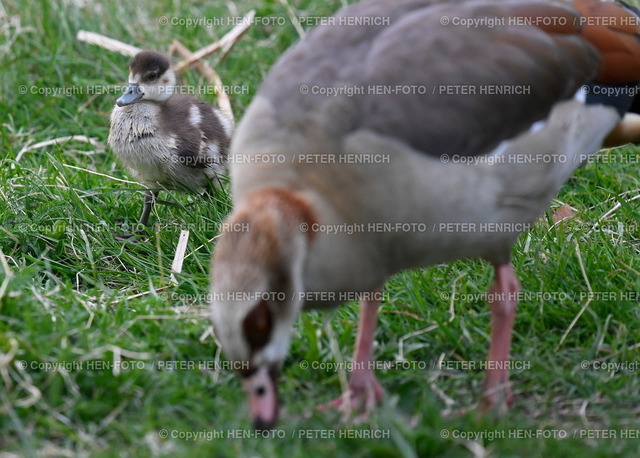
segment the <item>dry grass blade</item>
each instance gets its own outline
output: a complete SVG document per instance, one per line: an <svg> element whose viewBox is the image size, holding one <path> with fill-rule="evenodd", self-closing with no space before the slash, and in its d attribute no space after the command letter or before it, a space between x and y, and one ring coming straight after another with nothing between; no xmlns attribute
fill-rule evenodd
<svg viewBox="0 0 640 458"><path fill-rule="evenodd" d="M28 152L38 149L57 144L64 143L71 141L77 141L81 142L90 143L92 146L100 148L102 146L98 140L94 138L87 137L83 135L73 135L69 136L61 137L44 141L32 145L28 145L22 148L16 157L16 162L19 162L23 155Z"/></svg>
<svg viewBox="0 0 640 458"><path fill-rule="evenodd" d="M568 327L563 334L560 340L555 349L556 352L559 349L582 315L589 306L592 301L593 291L587 275L582 256L577 240L575 243L576 254L580 268L582 274L585 281L586 286L589 293L589 297L581 309L578 313L574 318Z"/></svg>
<svg viewBox="0 0 640 458"><path fill-rule="evenodd" d="M111 51L117 52L123 55L131 57L135 56L139 52L143 50L136 47L105 36L100 34L83 30L81 30L77 33L76 38L81 41L96 45Z"/></svg>
<svg viewBox="0 0 640 458"><path fill-rule="evenodd" d="M286 11L294 27L300 38L304 38L305 34L306 34L304 30L300 24L300 22L297 18L293 9L287 0L279 0L278 2Z"/></svg>
<svg viewBox="0 0 640 458"><path fill-rule="evenodd" d="M6 292L9 283L13 276L13 273L10 268L2 250L0 250L0 262L2 265L4 273L4 278L0 287L0 300Z"/></svg>
<svg viewBox="0 0 640 458"><path fill-rule="evenodd" d="M139 185L139 183L133 181L121 179L105 174L97 172L83 168L70 165L66 164L63 164L63 166L69 168L85 172L91 174L108 178L112 180L124 183L136 185Z"/></svg>
<svg viewBox="0 0 640 458"><path fill-rule="evenodd" d="M170 280L174 285L178 285L178 282L174 274L175 273L181 273L187 245L189 238L189 230L182 230L180 234L174 257L171 268L172 273L170 279Z"/></svg>

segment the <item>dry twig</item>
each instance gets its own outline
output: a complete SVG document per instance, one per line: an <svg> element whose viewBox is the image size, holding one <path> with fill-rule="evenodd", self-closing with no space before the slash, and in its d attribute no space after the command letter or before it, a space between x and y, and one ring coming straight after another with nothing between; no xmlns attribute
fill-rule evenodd
<svg viewBox="0 0 640 458"><path fill-rule="evenodd" d="M121 54L126 56L133 57L143 49L138 48L100 34L83 30L80 30L77 34L76 38L81 41L96 45L101 47Z"/></svg>
<svg viewBox="0 0 640 458"><path fill-rule="evenodd" d="M217 104L220 109L227 117L233 121L234 117L230 101L223 84L218 74L203 60L199 60L194 62L195 67L202 73L215 88L217 96ZM182 56L184 59L189 60L193 58L194 54L185 46L177 40L173 40L172 49Z"/></svg>
<svg viewBox="0 0 640 458"><path fill-rule="evenodd" d="M252 25L255 14L255 10L251 10L248 14L244 16L242 22L234 27L231 31L226 34L219 40L193 53L192 56L174 67L177 74L180 73L186 69L189 66L221 49L223 50L223 57L248 30Z"/></svg>

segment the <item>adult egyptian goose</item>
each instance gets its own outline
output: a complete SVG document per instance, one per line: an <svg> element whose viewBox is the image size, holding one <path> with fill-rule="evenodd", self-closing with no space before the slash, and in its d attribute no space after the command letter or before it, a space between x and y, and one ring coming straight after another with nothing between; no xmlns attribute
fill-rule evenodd
<svg viewBox="0 0 640 458"><path fill-rule="evenodd" d="M139 222L147 226L151 210L159 191L163 189L173 189L197 191L207 187L209 183L217 184L219 176L226 174L227 154L234 123L218 109L193 97L177 94L176 77L167 58L161 54L151 51L144 51L137 54L130 62L129 84L123 95L118 98L111 114L111 123L108 143L123 163L143 185L150 189L145 196L143 211Z"/></svg>
<svg viewBox="0 0 640 458"><path fill-rule="evenodd" d="M621 118L615 107L599 104L585 104L579 88L590 81L615 84L640 80L640 48L638 18L623 4L578 0L571 4L540 0L522 1L487 0L456 2L429 0L374 0L346 7L324 25L314 29L275 64L237 129L230 151L234 209L228 221L243 231L225 231L218 241L212 263L211 309L215 332L228 359L248 364L242 375L255 427L269 428L277 419L276 375L288 351L294 321L303 309L338 306L350 294L377 291L389 276L403 269L428 266L461 258L483 258L495 265L495 277L490 288L492 333L481 406L502 410L511 400L507 368L519 284L509 259L512 246L521 232L541 214L574 170L599 149L605 136ZM383 395L367 361L371 360L378 300L363 301L354 361L360 363L351 375L349 391L333 405L344 407L352 402L367 410Z"/></svg>

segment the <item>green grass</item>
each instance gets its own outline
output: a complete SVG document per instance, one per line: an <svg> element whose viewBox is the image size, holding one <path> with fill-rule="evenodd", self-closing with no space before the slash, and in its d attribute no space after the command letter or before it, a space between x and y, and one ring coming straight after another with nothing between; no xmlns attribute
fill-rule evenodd
<svg viewBox="0 0 640 458"><path fill-rule="evenodd" d="M222 36L231 26L189 28L159 25L160 16L187 18L236 16L255 8L260 16L289 17L277 1L237 2L237 14L216 2L135 2L125 6L111 0L85 7L83 1L7 1L0 22L5 41L0 43L0 223L0 450L21 455L165 456L470 456L484 452L497 456L633 456L639 453L640 382L636 370L581 369L581 361L628 364L640 361L640 200L628 201L640 193L639 152L634 146L617 149L579 172L563 189L554 207L566 202L576 210L577 218L553 227L551 210L520 240L512 252L524 295L518 310L512 354L523 366L512 372L515 401L507 418L482 417L475 413L483 372L459 367L437 370L436 362L483 361L488 347L489 313L483 296L493 273L485 262L467 261L399 274L388 282L376 337L378 361L396 361L401 349L414 368L378 371L387 398L366 424L341 423L337 412L319 413L313 407L340 395L340 372L304 368L301 361L329 363L350 358L357 322L358 306L352 303L331 314L312 312L300 317L281 381L282 419L271 438L253 437L239 378L230 370L214 370L221 357L205 317L208 266L219 224L231 208L227 193L204 199L167 192L160 197L178 205L157 207L152 218L158 225L148 243L124 244L110 235L134 225L142 205L141 187L116 180L129 178L107 146L108 116L117 94L89 94L86 87L125 83L127 58L75 40L78 29L94 31L138 46L166 51L174 37L195 50ZM249 91L231 97L236 116L241 116L270 66L298 37L289 20L285 26L255 26L217 69L225 84L247 86ZM188 252L177 287L170 283L170 269L180 229L190 229ZM341 2L291 1L295 15L323 16L336 10ZM95 145L75 141L30 151L15 159L25 145L69 135L83 135L96 139ZM39 95L45 88L85 88L82 94ZM622 205L594 231L593 224L618 203ZM194 71L185 76L189 84L205 84ZM348 437L368 430L381 437L373 439ZM194 367L167 367L172 360ZM617 438L596 438L602 429Z"/></svg>

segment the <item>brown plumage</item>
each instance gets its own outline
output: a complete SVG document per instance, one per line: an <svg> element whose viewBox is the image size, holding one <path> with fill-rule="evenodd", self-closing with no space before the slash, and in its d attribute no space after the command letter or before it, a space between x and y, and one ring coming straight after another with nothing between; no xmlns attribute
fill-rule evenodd
<svg viewBox="0 0 640 458"><path fill-rule="evenodd" d="M622 3L600 2L593 0L574 0L573 5L583 16L581 21L582 27L580 33L599 50L603 60L602 70L595 79L596 82L611 84L620 84L630 81L624 77L630 74L640 75L640 53L637 35L640 31L640 22L637 16L629 10L621 7Z"/></svg>

